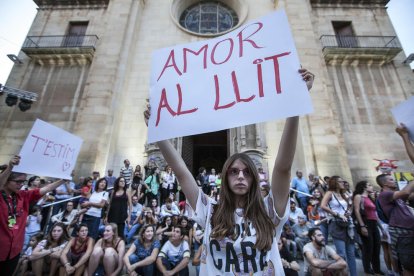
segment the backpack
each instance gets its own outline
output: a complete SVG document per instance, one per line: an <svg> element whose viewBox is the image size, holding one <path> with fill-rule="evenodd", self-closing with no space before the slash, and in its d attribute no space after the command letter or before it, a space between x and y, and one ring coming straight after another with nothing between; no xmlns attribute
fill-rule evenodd
<svg viewBox="0 0 414 276"><path fill-rule="evenodd" d="M377 214L379 219L384 222L384 223L389 224L389 218L387 218L384 212L378 199L378 197L375 201L376 209Z"/></svg>

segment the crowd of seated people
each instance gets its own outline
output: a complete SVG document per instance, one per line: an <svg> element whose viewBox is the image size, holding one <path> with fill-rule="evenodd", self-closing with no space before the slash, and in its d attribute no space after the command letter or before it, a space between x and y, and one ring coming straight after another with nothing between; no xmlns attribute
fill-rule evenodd
<svg viewBox="0 0 414 276"><path fill-rule="evenodd" d="M152 163L143 173L139 165L128 179L127 168L118 178L112 175L101 178L96 174L92 177L81 177L79 185L66 181L56 194L45 195L36 205L32 206L28 216L24 246L15 275L118 275L125 273L132 275L189 275L190 259L197 272L202 258L204 230L187 216L190 212L173 172L169 166L162 172ZM391 242L386 221L380 221L376 212L378 195L368 181L358 182L352 195L340 176L327 177L323 180L312 175L309 181L299 180L308 185L309 194L296 198L295 194L291 194L289 218L284 226L278 246L286 275L297 275L301 269L297 260L305 262L302 270L307 275L324 275L328 272L338 275L356 275L355 245L362 249L363 268L366 274L382 274L379 258L380 247L383 246L386 268L389 273L401 268L391 250ZM202 190L213 199L219 201L220 175L213 168L208 172L202 167L196 181ZM51 202L57 194L57 204L51 208L52 217L42 225L44 214L42 205ZM271 189L264 176L260 186L263 199L269 195ZM48 182L32 176L24 190ZM377 183L382 187L387 186L388 176L379 176ZM113 189L108 190L109 180ZM81 198L69 200L77 195ZM327 247L328 240L333 242ZM266 176L262 168L261 173Z"/></svg>

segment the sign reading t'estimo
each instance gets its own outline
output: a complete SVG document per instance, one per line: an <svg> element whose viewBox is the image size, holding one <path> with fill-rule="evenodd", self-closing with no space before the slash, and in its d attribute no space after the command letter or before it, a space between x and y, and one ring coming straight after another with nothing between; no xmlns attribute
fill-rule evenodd
<svg viewBox="0 0 414 276"><path fill-rule="evenodd" d="M37 119L27 137L19 154L22 157L19 165L14 167L12 171L44 176L67 179L72 179L71 174L75 167L78 155L80 151L83 141L81 138L55 126L41 120Z"/></svg>
<svg viewBox="0 0 414 276"><path fill-rule="evenodd" d="M213 39L161 49L154 52L152 61L150 102L151 106L151 116L149 122L148 142L150 143L171 138L209 132L287 117L306 114L313 111L310 97L305 84L298 72L300 64L285 12L280 11L250 22L227 34Z"/></svg>

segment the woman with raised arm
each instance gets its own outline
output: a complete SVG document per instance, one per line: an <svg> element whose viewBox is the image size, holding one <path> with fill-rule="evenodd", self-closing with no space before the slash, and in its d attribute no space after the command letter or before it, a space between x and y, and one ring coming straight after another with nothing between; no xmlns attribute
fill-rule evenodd
<svg viewBox="0 0 414 276"><path fill-rule="evenodd" d="M0 254L0 267L2 275L12 275L18 263L20 253L22 249L24 241L24 236L30 204L35 204L41 197L55 189L65 181L59 180L44 187L26 191L20 189L26 181L27 175L23 173L13 172L13 167L19 164L21 157L16 155L11 158L8 165L0 172L0 191L1 195L0 204L0 243L1 247Z"/></svg>
<svg viewBox="0 0 414 276"><path fill-rule="evenodd" d="M236 272L247 273L254 273L254 275L284 275L283 269L277 245L277 240L280 236L283 224L287 219L289 204L290 173L296 147L299 117L291 117L286 120L276 160L274 165L270 193L265 199L261 197L258 172L253 162L247 154L237 153L227 159L222 170L222 182L220 192L220 201L216 203L199 189L195 180L182 158L169 141L161 141L157 143L167 163L170 164L190 205L195 212L193 219L205 229L204 248L206 259L201 265L200 275L229 275ZM313 86L314 75L305 69L300 69L299 71L309 90ZM150 116L149 107L144 113L147 122Z"/></svg>

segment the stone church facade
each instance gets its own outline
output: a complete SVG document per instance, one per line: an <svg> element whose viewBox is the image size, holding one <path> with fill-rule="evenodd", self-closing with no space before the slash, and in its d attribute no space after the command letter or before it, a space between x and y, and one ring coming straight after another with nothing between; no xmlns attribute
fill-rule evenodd
<svg viewBox="0 0 414 276"><path fill-rule="evenodd" d="M403 64L405 57L386 11L387 0L221 0L217 1L173 0L33 0L40 8L18 57L24 62L15 65L5 85L38 93L40 97L27 112L21 112L16 106L10 107L0 102L0 160L6 161L13 154L19 151L35 119L39 118L80 136L84 142L77 164L77 175L88 175L95 169L103 174L111 167L117 172L127 157L135 165L153 161L160 166L166 165L156 146L146 142L147 130L142 117L149 91L151 54L154 49L207 39L216 35L208 22L202 30L201 18L211 19L214 13L203 15L203 8L196 7L203 3L224 7L223 14L218 13L219 23L218 32L224 32L278 9L285 9L302 65L316 74L312 95L315 112L301 118L297 150L293 170L298 168L321 176L338 174L351 182L376 176L374 159L398 159L401 171L409 170L411 166L399 137L394 132L395 124L389 111L392 107L414 94L414 76L408 65ZM218 132L173 139L173 143L183 156L190 169L195 173L200 166L220 168L227 157L236 152L247 152L257 164L267 171L274 161L284 121L272 121Z"/></svg>

